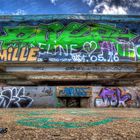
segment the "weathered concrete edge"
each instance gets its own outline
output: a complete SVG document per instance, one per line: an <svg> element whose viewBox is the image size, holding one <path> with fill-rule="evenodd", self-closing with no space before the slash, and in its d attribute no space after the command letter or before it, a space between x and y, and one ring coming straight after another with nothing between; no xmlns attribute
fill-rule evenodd
<svg viewBox="0 0 140 140"><path fill-rule="evenodd" d="M5 22L14 21L18 22L23 21L32 21L30 20L34 21L47 20L73 20L71 19L80 20L78 19L83 20L87 20L104 21L108 21L125 22L140 22L140 15L100 15L96 14L98 15L92 14L52 14L54 15L50 14L52 15L0 15L0 22L4 21Z"/></svg>

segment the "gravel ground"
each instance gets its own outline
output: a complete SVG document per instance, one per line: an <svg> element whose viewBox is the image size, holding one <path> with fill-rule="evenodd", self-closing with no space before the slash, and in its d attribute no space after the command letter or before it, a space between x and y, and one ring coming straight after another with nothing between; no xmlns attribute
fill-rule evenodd
<svg viewBox="0 0 140 140"><path fill-rule="evenodd" d="M128 108L127 109L123 108L89 109L72 108L70 109L33 109L31 108L27 109L0 109L0 128L8 128L7 134L1 132L0 136L0 140L140 140L140 109L136 109Z"/></svg>

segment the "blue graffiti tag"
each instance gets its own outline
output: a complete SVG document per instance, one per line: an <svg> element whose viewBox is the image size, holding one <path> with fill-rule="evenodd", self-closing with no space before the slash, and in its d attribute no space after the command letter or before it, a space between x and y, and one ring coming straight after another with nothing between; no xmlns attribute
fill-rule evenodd
<svg viewBox="0 0 140 140"><path fill-rule="evenodd" d="M60 91L60 95L71 96L87 96L87 92L88 88L79 87L81 88L77 87L65 87L63 91Z"/></svg>

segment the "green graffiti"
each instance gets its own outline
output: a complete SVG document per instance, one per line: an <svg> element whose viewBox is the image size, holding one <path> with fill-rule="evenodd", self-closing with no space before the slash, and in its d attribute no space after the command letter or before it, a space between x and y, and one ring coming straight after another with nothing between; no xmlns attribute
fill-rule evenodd
<svg viewBox="0 0 140 140"><path fill-rule="evenodd" d="M40 24L37 26L27 26L29 25L24 26L8 27L3 27L3 29L6 34L2 36L0 36L0 40L2 48L2 49L6 49L9 47L16 47L20 48L25 47L25 46L30 48L34 47L38 47L43 50L49 51L53 51L57 49L57 47L61 47L62 52L72 49L70 50L74 51L74 49L78 49L82 50L82 49L89 54L96 50L100 50L101 48L100 42L106 41L109 42L114 45L117 51L118 55L119 56L123 56L134 58L136 54L135 55L135 51L129 51L130 47L126 47L124 51L123 47L121 47L125 44L119 43L118 38L128 39L128 45L132 47L132 45L129 41L136 37L136 34L132 33L129 30L126 34L123 29L114 27L114 26L102 24L93 24L84 23L72 22L67 25L64 25L60 22L52 22L54 23L46 24ZM140 54L140 49L138 48L136 53Z"/></svg>
<svg viewBox="0 0 140 140"><path fill-rule="evenodd" d="M48 116L55 114L60 114L82 116L84 117L89 116L93 116L97 118L99 116L105 117L103 113L99 113L92 110L83 109L79 109L78 111L74 109L60 110L59 111L55 109L53 110L46 110L48 111L43 110L27 112L23 112L21 111L22 114L16 114L21 117L26 117L23 119L17 120L17 124L24 126L39 128L83 128L92 127L100 125L108 124L109 123L117 120L120 121L126 121L138 123L140 122L140 118L135 118L117 117L108 117L104 119L96 121L97 122L91 122L93 121L87 122L83 121L85 122L80 121L76 122L71 122L57 121L56 122L54 118L45 118L44 114L45 115L50 115ZM30 118L31 117L33 118Z"/></svg>
<svg viewBox="0 0 140 140"><path fill-rule="evenodd" d="M100 121L94 122L54 122L50 120L54 120L50 118L25 118L27 119L18 120L17 123L21 125L26 126L40 128L84 128L96 126L101 125L108 124L106 123L112 122L117 119L115 118L107 118Z"/></svg>

